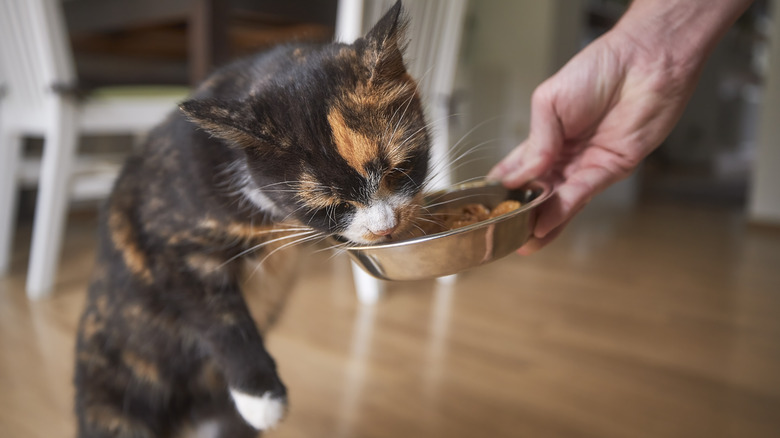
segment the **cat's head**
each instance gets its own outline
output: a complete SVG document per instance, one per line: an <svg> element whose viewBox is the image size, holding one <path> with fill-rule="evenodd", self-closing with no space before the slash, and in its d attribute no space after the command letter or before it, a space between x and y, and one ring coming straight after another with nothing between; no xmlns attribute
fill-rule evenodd
<svg viewBox="0 0 780 438"><path fill-rule="evenodd" d="M283 217L288 216L323 232L338 234L357 243L375 243L401 236L410 230L419 206L420 191L428 170L430 140L416 84L407 72L402 59L406 25L400 1L363 37L349 45L335 43L322 46L290 46L278 49L244 65L240 80L248 84L243 95L226 99L216 93L185 102L180 106L189 119L211 134L243 151L241 164L248 176L242 189L254 203Z"/></svg>

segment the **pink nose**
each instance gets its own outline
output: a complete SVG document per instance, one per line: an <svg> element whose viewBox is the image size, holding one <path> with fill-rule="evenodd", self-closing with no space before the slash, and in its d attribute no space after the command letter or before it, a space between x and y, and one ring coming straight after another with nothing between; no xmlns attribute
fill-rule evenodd
<svg viewBox="0 0 780 438"><path fill-rule="evenodd" d="M379 236L386 236L391 234L396 228L397 227L392 227L382 230L380 230L372 231L373 234Z"/></svg>

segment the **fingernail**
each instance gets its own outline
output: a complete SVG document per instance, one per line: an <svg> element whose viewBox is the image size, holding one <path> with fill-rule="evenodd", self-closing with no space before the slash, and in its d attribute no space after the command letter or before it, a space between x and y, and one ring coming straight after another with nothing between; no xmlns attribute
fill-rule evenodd
<svg viewBox="0 0 780 438"><path fill-rule="evenodd" d="M507 174L502 177L502 181L506 181L511 182L512 185L515 186L525 183L527 179L525 167L515 170L512 172ZM519 183L516 181L520 181Z"/></svg>
<svg viewBox="0 0 780 438"><path fill-rule="evenodd" d="M500 182L503 177L505 173L503 169L498 165L489 171L485 178L487 182Z"/></svg>

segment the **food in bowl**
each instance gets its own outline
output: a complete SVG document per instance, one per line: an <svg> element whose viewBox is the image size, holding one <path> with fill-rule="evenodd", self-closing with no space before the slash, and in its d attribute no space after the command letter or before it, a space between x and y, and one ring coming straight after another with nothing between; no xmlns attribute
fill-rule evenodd
<svg viewBox="0 0 780 438"><path fill-rule="evenodd" d="M419 230L411 237L418 237L424 235L428 235L456 229L475 224L486 220L491 219L516 210L523 205L518 201L509 199L501 202L492 209L481 203L471 203L463 205L453 206L443 206L428 213L424 218L424 222L419 225Z"/></svg>
<svg viewBox="0 0 780 438"><path fill-rule="evenodd" d="M468 225L464 223L461 228L422 233L417 237L367 246L346 245L342 247L360 267L374 277L386 280L418 280L449 275L482 265L511 254L524 244L532 234L537 208L553 194L549 184L541 181L533 181L518 189L509 190L498 183L476 181L427 194L424 200L426 219L435 218L434 214L445 214L433 222L441 224L449 211L462 212L454 217L462 221L464 208L468 214L476 213L481 217L486 212L479 207L465 207L469 204L479 203L494 216ZM518 202L502 205L506 201ZM337 238L336 243L345 243ZM422 220L419 225L428 222Z"/></svg>

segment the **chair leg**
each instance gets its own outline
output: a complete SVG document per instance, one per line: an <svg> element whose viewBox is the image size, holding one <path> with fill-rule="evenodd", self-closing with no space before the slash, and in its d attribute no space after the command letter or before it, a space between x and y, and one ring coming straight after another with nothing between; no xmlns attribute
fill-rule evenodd
<svg viewBox="0 0 780 438"><path fill-rule="evenodd" d="M374 278L353 262L352 265L353 278L358 298L362 305L371 305L376 303L382 295L384 291L385 285L381 280Z"/></svg>
<svg viewBox="0 0 780 438"><path fill-rule="evenodd" d="M34 299L48 295L51 291L54 283L61 247L63 230L66 222L69 190L69 182L74 159L77 133L76 128L76 108L72 103L64 99L58 99L54 102L49 131L45 135L43 156L33 230L30 259L27 280L27 293L29 298Z"/></svg>
<svg viewBox="0 0 780 438"><path fill-rule="evenodd" d="M14 239L14 228L16 215L18 188L17 172L23 137L19 134L9 131L0 131L0 275L4 275L8 272L10 265L12 244Z"/></svg>

